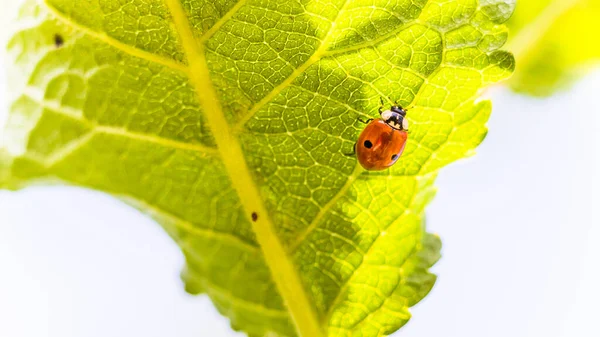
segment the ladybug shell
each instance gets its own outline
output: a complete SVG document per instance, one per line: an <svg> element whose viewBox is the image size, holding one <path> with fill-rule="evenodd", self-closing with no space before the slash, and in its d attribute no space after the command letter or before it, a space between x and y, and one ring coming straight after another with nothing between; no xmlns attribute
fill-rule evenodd
<svg viewBox="0 0 600 337"><path fill-rule="evenodd" d="M356 151L358 160L364 169L374 171L383 170L393 165L400 157L404 149L408 135L406 131L393 128L381 119L377 119L370 122L361 133L356 144Z"/></svg>

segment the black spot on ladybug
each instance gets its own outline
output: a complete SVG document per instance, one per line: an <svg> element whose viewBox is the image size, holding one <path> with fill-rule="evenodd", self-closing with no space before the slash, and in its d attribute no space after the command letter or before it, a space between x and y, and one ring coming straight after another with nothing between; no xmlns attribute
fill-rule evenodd
<svg viewBox="0 0 600 337"><path fill-rule="evenodd" d="M373 145L371 141L367 140L364 142L364 146L368 149L370 149Z"/></svg>
<svg viewBox="0 0 600 337"><path fill-rule="evenodd" d="M54 37L54 43L56 48L60 48L64 43L64 38L59 34L55 34Z"/></svg>
<svg viewBox="0 0 600 337"><path fill-rule="evenodd" d="M258 214L255 212L254 211L251 215L251 218L253 222L256 222L258 218Z"/></svg>
<svg viewBox="0 0 600 337"><path fill-rule="evenodd" d="M391 159L392 161L397 159L398 157L398 155L397 154L393 154L391 157Z"/></svg>

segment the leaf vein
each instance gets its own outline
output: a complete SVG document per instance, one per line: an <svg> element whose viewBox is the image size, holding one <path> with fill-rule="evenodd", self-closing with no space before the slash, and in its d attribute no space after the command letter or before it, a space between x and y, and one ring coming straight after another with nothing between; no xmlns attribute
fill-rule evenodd
<svg viewBox="0 0 600 337"><path fill-rule="evenodd" d="M137 140L158 144L166 147L192 151L209 155L216 155L218 149L198 144L192 144L147 134L131 131L125 128L98 124L90 120L80 117L77 110L70 111L70 109L54 102L36 98L30 92L23 95L43 108L56 114L73 119L89 127L97 133L101 133L115 135Z"/></svg>
<svg viewBox="0 0 600 337"><path fill-rule="evenodd" d="M286 88L294 82L294 80L310 67L321 59L329 46L329 44L332 34L327 34L316 51L301 65L297 68L283 81L243 115L239 119L235 127L237 129L241 129L244 125L254 114L278 95ZM337 20L351 1L352 0L346 0L343 5L339 10L336 19L332 22L330 30L335 26Z"/></svg>
<svg viewBox="0 0 600 337"><path fill-rule="evenodd" d="M214 137L225 168L245 210L246 218L251 224L264 255L265 260L271 272L272 277L288 309L299 335L319 337L324 335L312 304L309 300L296 268L287 254L277 234L268 212L245 159L240 142L232 133L231 128L223 112L215 87L211 80L204 46L196 40L186 14L179 0L164 0L170 12L181 41L190 69L188 74L191 83L196 89L198 102L203 109L208 125ZM261 215L256 219L251 219L251 213L257 213Z"/></svg>
<svg viewBox="0 0 600 337"><path fill-rule="evenodd" d="M24 157L31 159L40 163L47 169L51 169L57 165L65 159L70 155L74 153L84 145L88 143L92 139L95 134L92 130L79 137L71 141L66 144L60 149L53 152L49 155L44 157L38 154L33 153L29 152L24 155Z"/></svg>
<svg viewBox="0 0 600 337"><path fill-rule="evenodd" d="M173 69L184 73L188 73L188 68L184 65L172 59L149 52L126 44L105 34L98 32L79 24L61 12L49 3L48 0L44 0L45 5L57 20L70 27L80 31L93 38L109 45L121 51L126 54Z"/></svg>
<svg viewBox="0 0 600 337"><path fill-rule="evenodd" d="M147 212L150 216L165 219L171 223L176 227L191 235L193 235L217 240L227 244L235 246L244 250L250 253L255 254L259 252L259 247L253 245L237 236L230 233L215 230L208 228L195 226L192 222L184 219L179 216L151 204L138 198L130 197L132 199L126 198L126 202L132 204L144 212ZM180 242L182 239L178 239Z"/></svg>
<svg viewBox="0 0 600 337"><path fill-rule="evenodd" d="M266 307L261 304L255 302L251 302L234 295L230 292L217 286L213 283L208 280L205 276L200 276L202 282L208 291L213 293L213 295L227 299L232 304L252 311L259 312L268 316L275 316L284 318L288 319L288 313L283 310L275 309Z"/></svg>
<svg viewBox="0 0 600 337"><path fill-rule="evenodd" d="M364 172L364 169L359 165L357 163L353 172L348 178L346 182L342 188L336 193L334 197L329 200L321 209L317 215L306 229L298 235L296 240L290 244L289 249L290 252L294 252L299 246L318 225L327 213L337 202L349 189L357 178Z"/></svg>
<svg viewBox="0 0 600 337"><path fill-rule="evenodd" d="M337 294L324 317L323 322L326 323L328 322L335 309L342 299L342 295L344 295L346 291L352 282L352 281L357 274L360 268L366 265L364 257L360 264L352 273L352 274L344 284L339 290ZM388 228L401 221L408 212L409 212L407 207L400 216L388 226L385 228ZM375 246L380 238L383 236L379 235L375 239L368 248L366 252L367 256ZM409 204L410 206L414 201L417 193L413 193L413 195Z"/></svg>
<svg viewBox="0 0 600 337"><path fill-rule="evenodd" d="M199 38L199 43L204 43L210 39L222 26L238 12L240 8L241 8L246 4L247 0L240 0L222 17L208 30Z"/></svg>

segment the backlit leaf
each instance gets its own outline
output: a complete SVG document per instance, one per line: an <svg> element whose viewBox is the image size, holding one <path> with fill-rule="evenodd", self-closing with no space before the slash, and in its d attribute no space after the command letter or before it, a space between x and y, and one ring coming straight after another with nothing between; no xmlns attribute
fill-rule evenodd
<svg viewBox="0 0 600 337"><path fill-rule="evenodd" d="M481 89L510 75L515 64L511 54L499 50L508 36L502 23L512 14L512 1L490 0L212 0L48 0L42 3L29 2L22 10L22 25L9 44L15 75L10 87L18 93L12 105L0 158L0 186L16 189L34 181L56 180L113 194L156 219L182 248L187 262L183 276L188 292L207 294L233 327L254 336L381 336L397 330L410 319L408 308L426 296L436 279L427 269L439 258L440 240L423 229L424 208L434 195L433 182L440 167L470 154L485 136L491 105L486 101L476 102ZM377 117L380 96L410 107L411 133L402 159L388 171L366 172L349 153L364 125L357 118Z"/></svg>
<svg viewBox="0 0 600 337"><path fill-rule="evenodd" d="M514 75L509 82L510 87L517 91L540 96L548 95L561 88L565 87L592 68L600 63L600 45L597 41L600 30L600 0L537 0L519 2L514 15L507 23L511 30L511 36L509 50L514 52L517 62L517 67Z"/></svg>

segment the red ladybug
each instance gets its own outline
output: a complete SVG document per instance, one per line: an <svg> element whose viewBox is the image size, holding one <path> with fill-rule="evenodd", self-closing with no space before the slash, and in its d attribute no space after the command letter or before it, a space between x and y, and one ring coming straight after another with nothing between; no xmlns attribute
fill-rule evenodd
<svg viewBox="0 0 600 337"><path fill-rule="evenodd" d="M379 111L381 118L366 120L367 125L360 135L355 146L355 152L359 162L365 170L377 171L386 169L393 165L400 157L404 149L408 136L408 123L406 117L407 110L397 105L393 105L389 110L383 111L381 107Z"/></svg>

